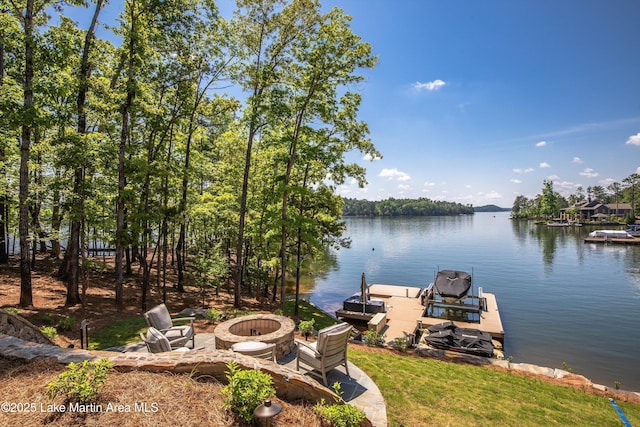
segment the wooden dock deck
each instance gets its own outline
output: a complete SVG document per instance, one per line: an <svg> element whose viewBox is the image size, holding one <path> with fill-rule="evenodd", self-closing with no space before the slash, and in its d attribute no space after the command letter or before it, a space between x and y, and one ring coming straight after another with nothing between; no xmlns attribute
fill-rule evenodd
<svg viewBox="0 0 640 427"><path fill-rule="evenodd" d="M369 291L372 298L383 299L387 308L386 319L386 325L383 330L388 343L393 342L395 338L402 337L410 339L414 336L419 328L426 327L446 321L445 319L429 317L424 317L425 308L420 297L422 288L391 285L373 284L369 286ZM496 299L494 294L483 293L487 303L487 311L481 311L480 324L454 321L456 325L460 327L478 329L489 333L494 338L502 342L504 341L504 332Z"/></svg>

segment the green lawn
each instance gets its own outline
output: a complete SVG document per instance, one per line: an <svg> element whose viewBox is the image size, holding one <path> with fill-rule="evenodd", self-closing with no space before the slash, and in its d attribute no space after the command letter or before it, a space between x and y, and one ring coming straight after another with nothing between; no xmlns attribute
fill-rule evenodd
<svg viewBox="0 0 640 427"><path fill-rule="evenodd" d="M380 389L386 401L389 426L424 426L528 426L552 425L569 426L621 426L622 422L607 398L591 395L574 388L554 385L547 382L484 367L446 362L433 359L399 356L392 354L371 353L364 350L349 350L349 359L370 376ZM617 402L631 424L640 426L640 406L622 402Z"/></svg>

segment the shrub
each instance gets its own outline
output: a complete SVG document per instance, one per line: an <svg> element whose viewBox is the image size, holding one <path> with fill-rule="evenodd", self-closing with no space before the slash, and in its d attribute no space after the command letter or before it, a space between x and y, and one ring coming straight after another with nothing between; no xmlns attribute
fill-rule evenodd
<svg viewBox="0 0 640 427"><path fill-rule="evenodd" d="M48 325L53 325L56 323L55 320L51 315L47 314L43 314L39 316L42 322Z"/></svg>
<svg viewBox="0 0 640 427"><path fill-rule="evenodd" d="M401 352L406 352L409 346L409 341L407 338L403 337L396 337L391 345L397 350Z"/></svg>
<svg viewBox="0 0 640 427"><path fill-rule="evenodd" d="M18 308L14 307L7 307L3 309L10 313L14 314L18 314L19 312Z"/></svg>
<svg viewBox="0 0 640 427"><path fill-rule="evenodd" d="M366 418L365 412L349 404L338 404L326 405L324 400L314 406L314 412L326 423L332 426L339 427L358 427Z"/></svg>
<svg viewBox="0 0 640 427"><path fill-rule="evenodd" d="M298 327L300 333L307 337L312 333L313 333L315 325L315 319L310 319L312 320L304 321L300 321Z"/></svg>
<svg viewBox="0 0 640 427"><path fill-rule="evenodd" d="M53 398L60 394L65 396L67 402L73 402L83 404L88 404L94 402L98 395L103 385L109 371L112 367L112 363L107 359L102 359L95 362L85 361L80 364L74 363L69 364L66 371L57 376L54 380L47 385L47 393L50 398Z"/></svg>
<svg viewBox="0 0 640 427"><path fill-rule="evenodd" d="M382 348L385 344L385 336L379 332L369 330L364 332L364 338L367 345L371 347L377 346Z"/></svg>
<svg viewBox="0 0 640 427"><path fill-rule="evenodd" d="M209 323L214 323L220 319L222 313L218 310L215 308L209 308L206 312L206 317Z"/></svg>
<svg viewBox="0 0 640 427"><path fill-rule="evenodd" d="M275 396L272 379L269 375L258 370L241 370L235 362L231 362L225 366L228 368L227 377L229 384L220 391L225 397L224 405L226 409L230 409L240 418L245 422L250 423L255 419L253 412L264 400Z"/></svg>
<svg viewBox="0 0 640 427"><path fill-rule="evenodd" d="M76 320L74 317L70 317L68 316L58 321L58 327L62 330L68 331L72 330L75 326Z"/></svg>
<svg viewBox="0 0 640 427"><path fill-rule="evenodd" d="M41 327L41 332L50 339L54 339L58 334L56 328L51 326L45 326Z"/></svg>

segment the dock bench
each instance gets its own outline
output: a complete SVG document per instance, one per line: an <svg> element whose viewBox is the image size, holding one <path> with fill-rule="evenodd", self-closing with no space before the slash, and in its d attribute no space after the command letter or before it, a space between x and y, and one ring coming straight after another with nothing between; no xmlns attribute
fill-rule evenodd
<svg viewBox="0 0 640 427"><path fill-rule="evenodd" d="M368 328L368 330L379 332L386 326L387 322L387 318L386 313L378 313L374 315L374 317L369 320L367 324Z"/></svg>

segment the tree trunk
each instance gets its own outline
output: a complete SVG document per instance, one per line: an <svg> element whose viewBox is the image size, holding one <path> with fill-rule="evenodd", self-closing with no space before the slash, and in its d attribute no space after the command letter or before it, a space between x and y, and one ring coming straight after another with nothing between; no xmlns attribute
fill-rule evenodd
<svg viewBox="0 0 640 427"><path fill-rule="evenodd" d="M0 264L7 264L9 259L8 252L7 230L8 210L8 199L5 191L0 196ZM0 29L0 89L2 89L4 85L5 65L5 58L4 29ZM9 187L6 178L6 170L4 166L6 161L6 153L4 145L0 143L0 178L5 189Z"/></svg>
<svg viewBox="0 0 640 427"><path fill-rule="evenodd" d="M73 191L76 196L72 210L71 217L70 232L65 259L67 274L65 278L67 285L67 293L65 305L69 306L75 305L82 300L79 293L80 270L81 238L82 223L84 218L85 198L84 186L85 182L85 172L84 165L77 165L74 172L74 178ZM87 134L87 115L85 109L86 97L88 90L88 80L91 74L91 68L89 62L89 57L95 32L95 28L102 6L103 0L98 0L94 12L90 26L86 33L79 73L79 82L76 102L77 122L77 133L81 139Z"/></svg>
<svg viewBox="0 0 640 427"><path fill-rule="evenodd" d="M136 27L136 22L135 1L131 9L131 25L129 38L128 55L128 60L126 92L126 97L121 107L121 130L118 163L118 193L116 211L116 249L115 270L116 278L115 301L117 310L122 311L124 307L123 295L124 289L123 285L124 281L124 274L123 263L125 244L125 197L124 192L126 184L125 168L126 146L129 135L129 111L132 105L135 93L134 86L134 75Z"/></svg>
<svg viewBox="0 0 640 427"><path fill-rule="evenodd" d="M34 71L33 69L34 53L33 22L34 0L27 0L24 18L25 53L25 63L23 89L24 95L24 106L20 149L19 196L19 226L20 248L20 273L21 279L20 306L24 308L33 306L30 257L29 248L29 211L28 207L29 185L29 166L30 148L33 118L31 117L34 112L32 83Z"/></svg>

